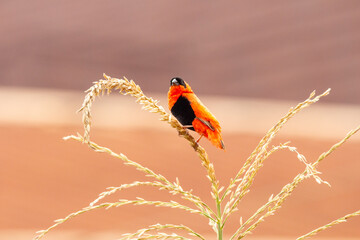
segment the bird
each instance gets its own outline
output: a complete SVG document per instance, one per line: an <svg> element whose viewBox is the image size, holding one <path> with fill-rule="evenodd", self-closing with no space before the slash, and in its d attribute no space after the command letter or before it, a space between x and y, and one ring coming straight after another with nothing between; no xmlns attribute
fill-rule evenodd
<svg viewBox="0 0 360 240"><path fill-rule="evenodd" d="M225 146L221 134L221 129L220 124L213 114L209 111L192 90L190 86L182 79L179 77L175 77L170 80L170 86L168 94L168 105L169 109L174 117L183 125L183 128L191 130L197 132L200 136L196 141L197 144L203 136L207 138L213 145L220 149L225 150Z"/></svg>

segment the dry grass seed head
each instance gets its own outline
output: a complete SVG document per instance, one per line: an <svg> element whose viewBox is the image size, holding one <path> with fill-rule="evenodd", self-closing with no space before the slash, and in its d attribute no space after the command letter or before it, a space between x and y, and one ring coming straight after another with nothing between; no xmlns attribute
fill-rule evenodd
<svg viewBox="0 0 360 240"><path fill-rule="evenodd" d="M209 160L206 151L196 143L193 137L184 129L178 121L165 112L164 108L158 105L158 101L149 98L144 95L139 86L125 78L121 79L112 78L104 74L105 80L100 80L88 89L82 107L79 111L83 111L84 136L72 136L66 137L87 143L91 148L98 152L105 152L124 161L126 165L134 166L138 170L144 172L148 176L154 178L158 181L150 182L135 182L131 184L124 184L119 187L114 187L100 194L98 198L87 207L62 219L56 220L54 225L45 230L37 232L40 234L34 239L39 239L56 226L82 213L103 207L107 208L116 207L128 204L139 205L150 205L177 208L193 213L201 214L209 219L211 225L215 232L223 228L227 217L232 213L243 196L248 192L254 178L266 158L278 149L288 149L296 153L299 160L305 164L306 168L304 172L296 176L292 182L284 186L276 196L271 196L266 204L259 208L253 216L243 223L231 238L241 239L253 230L268 216L273 215L300 182L311 175L318 183L325 182L318 176L319 172L315 168L317 164L359 130L359 128L350 132L342 141L336 144L327 152L322 154L316 162L309 164L303 156L294 147L290 147L285 144L272 148L269 152L267 149L271 141L286 122L302 109L317 101L323 96L329 94L330 89L317 97L314 91L308 99L291 109L263 138L235 177L230 183L220 199L219 181L217 181L213 165ZM178 131L179 135L185 138L197 153L207 171L207 175L212 185L212 195L218 205L218 211L220 211L220 204L226 196L230 196L229 201L226 205L222 216L216 214L199 198L188 191L182 189L178 181L172 183L161 175L130 160L124 154L116 154L109 149L98 145L90 141L91 117L91 107L96 97L105 93L110 94L113 90L117 90L124 95L130 95L136 98L136 102L140 103L143 109L162 115L160 120L167 122ZM96 205L103 198L123 189L141 185L147 185L167 190L173 194L180 194L182 198L189 200L197 206L198 210L185 206L173 201L168 202L158 201L149 201L139 198L135 200L128 200L124 199L113 203L104 203ZM188 239L176 234L169 234L158 232L154 234L148 234L152 230L159 230L167 228L175 228L187 231L192 235L203 239L203 237L186 226L168 224L164 225L156 224L126 236L124 239ZM335 224L345 221L346 218L360 214L355 212L315 230L304 236L310 236ZM236 190L231 190L237 185Z"/></svg>
<svg viewBox="0 0 360 240"><path fill-rule="evenodd" d="M165 229L175 229L187 231L189 235L197 237L203 240L205 240L205 238L201 235L197 233L188 227L183 225L165 224L164 225L160 224L155 224L143 229L139 229L137 232L130 234L123 234L123 237L118 240L138 239L140 239L145 234L151 231L157 231Z"/></svg>
<svg viewBox="0 0 360 240"><path fill-rule="evenodd" d="M296 239L297 240L302 240L313 236L320 232L329 228L335 225L346 222L347 219L357 216L360 216L360 210L357 211L346 215L345 216L335 220L316 229Z"/></svg>
<svg viewBox="0 0 360 240"><path fill-rule="evenodd" d="M219 184L216 178L214 167L209 160L206 152L182 126L176 119L170 117L170 115L165 111L163 107L158 105L158 101L148 97L143 93L141 89L134 81L130 81L125 77L121 79L112 78L104 74L105 80L100 80L94 83L94 85L88 89L82 107L78 110L83 112L84 137L83 142L88 143L91 148L93 147L90 143L90 132L92 120L91 117L91 107L96 97L105 93L110 94L113 90L117 90L124 95L130 95L136 98L136 102L140 103L143 107L142 108L151 112L159 114L161 116L160 120L167 122L178 131L179 135L185 138L197 153L203 165L207 171L208 177L212 184L213 193L216 197L218 193Z"/></svg>
<svg viewBox="0 0 360 240"><path fill-rule="evenodd" d="M278 210L286 199L290 196L294 189L305 179L311 176L315 178L318 183L322 183L329 184L316 175L319 173L316 169L317 164L327 156L334 151L348 140L353 135L360 130L360 126L355 129L349 132L342 140L335 144L326 152L320 155L318 159L313 163L309 164L306 160L304 162L306 166L304 171L296 176L291 183L286 184L282 189L276 196L272 196L269 201L257 210L254 215L249 218L234 234L231 239L240 239L249 234L257 227L259 223L263 222L265 218L274 214L276 210ZM241 231L248 225L253 222L245 231ZM305 159L302 156L299 160L303 161ZM297 155L301 155L297 151ZM253 221L256 219L257 219L254 223Z"/></svg>
<svg viewBox="0 0 360 240"><path fill-rule="evenodd" d="M244 196L249 192L248 188L249 189L253 182L257 173L261 167L263 163L269 156L267 149L270 144L272 140L284 125L288 121L297 113L303 109L318 101L322 97L327 95L331 92L329 88L328 90L321 94L315 97L315 90L310 94L309 98L304 101L300 103L295 107L290 109L286 115L279 120L277 124L274 125L260 141L255 149L246 161L235 177L236 178L232 179L223 196L222 197L223 200L225 196L231 195L229 201L225 206L224 213L226 213L225 218L226 219L235 211L237 210L237 206L242 198ZM236 184L238 184L233 194L231 193Z"/></svg>

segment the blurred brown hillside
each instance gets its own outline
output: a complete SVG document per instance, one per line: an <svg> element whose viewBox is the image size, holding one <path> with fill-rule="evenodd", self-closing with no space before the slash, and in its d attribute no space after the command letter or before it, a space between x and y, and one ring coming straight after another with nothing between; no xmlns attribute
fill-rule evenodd
<svg viewBox="0 0 360 240"><path fill-rule="evenodd" d="M91 82L100 78L103 72L115 77L125 76L135 79L146 91L167 92L169 78L181 75L198 93L258 98L273 98L299 101L313 89L322 91L330 87L334 90L332 95L323 101L360 104L359 92L360 88L360 1L354 0L341 1L329 0L284 1L227 1L225 5L222 1L203 2L199 1L138 1L89 1L55 1L36 0L32 1L1 1L0 14L0 84L7 86L51 87L82 90L88 87Z"/></svg>

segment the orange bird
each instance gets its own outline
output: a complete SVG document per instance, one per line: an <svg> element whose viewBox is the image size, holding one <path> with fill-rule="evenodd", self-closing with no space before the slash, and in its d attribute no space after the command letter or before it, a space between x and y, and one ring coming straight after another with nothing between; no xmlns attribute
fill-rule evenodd
<svg viewBox="0 0 360 240"><path fill-rule="evenodd" d="M184 127L197 132L200 136L196 142L199 142L204 135L212 144L221 149L225 149L224 143L223 143L221 135L221 129L220 125L218 121L212 113L204 106L200 100L194 93L189 85L183 80L180 78L176 77L171 79L170 84L170 88L168 94L168 101L169 109L173 115Z"/></svg>

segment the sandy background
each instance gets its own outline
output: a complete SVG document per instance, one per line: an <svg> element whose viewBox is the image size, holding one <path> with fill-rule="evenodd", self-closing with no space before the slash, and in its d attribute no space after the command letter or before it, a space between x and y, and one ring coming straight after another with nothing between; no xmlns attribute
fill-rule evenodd
<svg viewBox="0 0 360 240"><path fill-rule="evenodd" d="M85 206L107 187L146 179L142 174L105 154L95 153L79 142L61 140L64 136L83 131L80 122L81 114L75 115L73 104L82 101L83 93L59 91L46 97L46 90L18 90L18 96L15 91L11 94L24 101L17 104L13 101L7 102L8 115L1 119L0 130L2 134L0 145L2 149L2 167L0 171L1 194L0 205L4 217L0 218L1 235L29 239L35 230L49 226L51 222ZM92 139L101 145L122 153L174 181L177 176L185 189L191 189L203 199L211 204L210 188L203 169L193 150L165 123L158 121L158 116L144 111L129 97L115 96L99 98L94 105L94 127L92 131ZM256 230L256 236L275 236L290 239L357 209L360 196L358 189L360 161L359 136L355 137L320 165L319 170L325 174L321 176L333 186L318 185L313 179L306 180L294 193L275 216L271 217ZM184 223L210 237L211 231L206 220L177 210L139 206L135 207L125 206L107 211L99 210L77 217L49 235L47 239L113 239L120 235L154 223ZM319 103L317 107L306 109L290 122L273 144L290 141L311 162L344 136L358 118L358 113L354 119L340 113L337 118L334 112L342 113L338 105ZM225 186L236 173L263 135L258 132L269 127L287 111L292 102L272 102L272 112L264 112L260 115L250 113L242 123L248 128L246 132L227 118L224 119L224 139L227 149L226 153L216 149L206 140L202 142L215 166L221 184ZM269 198L270 194L276 193L298 173L305 169L293 153L285 151L276 154L267 161L258 176L249 195L244 198L237 213L230 220L226 228L228 235L237 228L240 216L247 218ZM151 200L182 200L177 197L171 197L163 191L144 187L137 189L130 189L110 197L108 201L123 198L133 199L138 196ZM359 219L354 218L344 225L338 226L319 236L341 238L359 236ZM56 107L60 99L68 99L55 112L62 117L63 124L52 120L55 115L46 114L49 104ZM223 111L213 103L213 98L204 97L204 102L217 114ZM233 99L233 103L243 106L255 102L242 99ZM324 135L321 126L325 118L330 131ZM359 112L359 108L342 105L342 109L351 109L354 114ZM264 119L263 124L250 124L257 119ZM41 96L49 101L37 101L35 96ZM216 99L224 105L229 99ZM34 99L28 107L26 99ZM36 113L27 118L27 111ZM17 115L12 123L8 117ZM111 106L116 106L117 111L111 111ZM18 122L19 118L24 122L21 126ZM117 123L108 125L107 120ZM26 111L12 111L22 108ZM238 120L242 115L234 115ZM299 129L307 129L300 134ZM255 103L262 106L261 100Z"/></svg>
<svg viewBox="0 0 360 240"><path fill-rule="evenodd" d="M267 130L293 106L305 99L314 88L319 93L332 87L331 94L312 107L303 111L282 130L274 144L290 141L311 162L359 124L360 114L360 30L360 1L234 1L209 3L194 1L103 1L36 1L1 1L0 6L0 145L0 239L32 239L35 231L48 227L53 221L86 206L107 187L146 179L143 175L107 155L95 153L80 143L61 140L64 136L82 131L81 115L75 113L82 103L84 91L105 72L114 77L126 76L135 80L148 95L160 100L161 104L166 107L166 95L171 77L179 76L187 80L202 100L219 119L223 128L227 152L217 150L205 140L200 141L214 163L220 183L225 186L238 170ZM92 139L99 144L120 152L174 181L177 176L185 189L191 189L205 201L212 202L205 173L193 151L185 141L155 115L144 111L129 97L112 95L98 99L94 105L94 121ZM360 138L358 134L319 166L323 178L331 183L331 188L309 179L299 186L275 216L270 217L255 230L252 239L292 239L359 208ZM212 240L213 236L207 222L202 218L175 210L138 206L96 211L78 217L51 232L45 239L116 239L122 234L156 223L184 223ZM265 163L249 194L241 202L239 211L231 218L225 230L225 235L232 233L238 225L240 216L245 219L266 201L272 193L276 193L304 167L293 154L285 151L277 153ZM339 225L319 235L318 239L360 239L360 218L353 218L346 224ZM108 199L143 197L152 200L182 200L150 188L128 189Z"/></svg>

